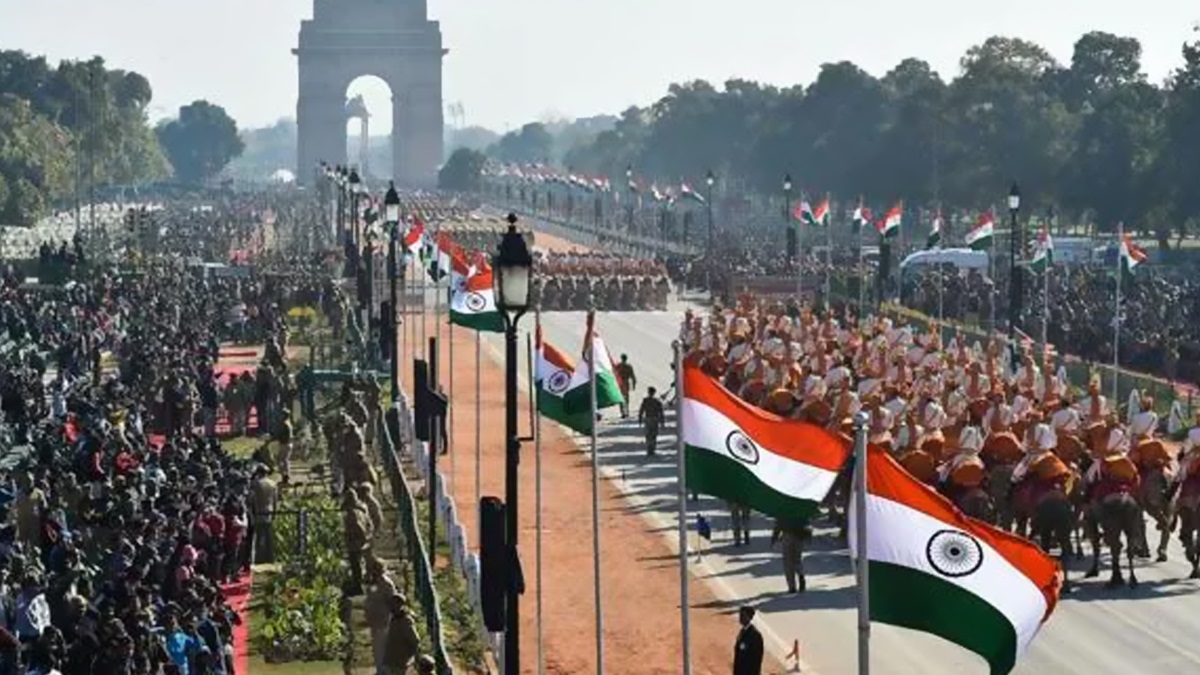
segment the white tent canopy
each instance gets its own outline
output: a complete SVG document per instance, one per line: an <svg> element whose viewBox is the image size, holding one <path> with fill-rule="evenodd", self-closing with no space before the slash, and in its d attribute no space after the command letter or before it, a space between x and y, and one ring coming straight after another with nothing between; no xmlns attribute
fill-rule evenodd
<svg viewBox="0 0 1200 675"><path fill-rule="evenodd" d="M955 248L951 249L936 249L920 251L911 254L902 261L900 266L902 270L912 266L938 264L952 264L960 268L973 269L986 269L988 265L988 253L981 251L977 251L966 248Z"/></svg>

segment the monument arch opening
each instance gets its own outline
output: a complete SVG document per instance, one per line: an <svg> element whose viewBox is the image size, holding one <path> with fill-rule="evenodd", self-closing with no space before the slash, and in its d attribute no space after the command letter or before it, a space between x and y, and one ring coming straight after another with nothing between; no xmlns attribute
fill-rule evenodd
<svg viewBox="0 0 1200 675"><path fill-rule="evenodd" d="M389 180L393 176L392 137L396 112L391 90L387 83L377 76L363 75L351 81L344 95L346 102L346 120L345 124L346 154L349 163L358 167L361 174L373 183Z"/></svg>
<svg viewBox="0 0 1200 675"><path fill-rule="evenodd" d="M428 19L425 0L314 0L313 19L302 21L298 47L292 51L298 58L299 94L297 106L298 143L297 174L302 181L312 185L318 163L360 164L347 145L347 126L349 118L350 86L363 75L376 77L391 91L390 138L391 176L403 187L434 187L443 152L442 60L447 51L443 48L439 23ZM362 101L368 115L368 131L379 128L379 112L365 95ZM380 175L380 167L367 167L372 174Z"/></svg>

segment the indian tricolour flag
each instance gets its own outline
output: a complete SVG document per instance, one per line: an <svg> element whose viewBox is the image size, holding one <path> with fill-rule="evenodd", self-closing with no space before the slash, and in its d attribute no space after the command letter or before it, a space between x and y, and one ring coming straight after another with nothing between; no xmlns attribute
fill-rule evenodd
<svg viewBox="0 0 1200 675"><path fill-rule="evenodd" d="M966 236L966 242L969 248L973 250L986 250L991 247L995 232L994 216L989 212L985 212L980 215L975 227L968 232Z"/></svg>
<svg viewBox="0 0 1200 675"><path fill-rule="evenodd" d="M583 351L584 359L574 373L568 389L564 395L565 409L571 413L591 413L590 384L591 372L587 356L590 348L593 354L591 361L595 364L596 411L619 405L624 402L620 385L612 365L612 359L603 341L594 328L594 317L589 313L587 329Z"/></svg>
<svg viewBox="0 0 1200 675"><path fill-rule="evenodd" d="M451 323L478 331L499 333L504 331L503 318L496 306L493 285L493 274L490 268L476 269L472 268L461 289L454 292L451 300L449 313Z"/></svg>
<svg viewBox="0 0 1200 675"><path fill-rule="evenodd" d="M827 196L811 211L812 225L825 227L829 226L831 217L831 206L829 198Z"/></svg>
<svg viewBox="0 0 1200 675"><path fill-rule="evenodd" d="M683 183L680 188L680 197L694 201L700 204L705 204L706 202L705 198L694 190L689 184Z"/></svg>
<svg viewBox="0 0 1200 675"><path fill-rule="evenodd" d="M992 675L1008 674L1056 606L1061 582L1058 563L1030 541L963 515L949 501L911 476L883 450L873 447L868 451L865 519L851 509L849 532L852 554L857 555L857 528L862 520L866 528L870 615L871 620L934 634L978 654L989 663Z"/></svg>
<svg viewBox="0 0 1200 675"><path fill-rule="evenodd" d="M1143 263L1148 257L1144 250L1136 244L1131 235L1132 234L1122 232L1119 254L1120 266L1126 272L1133 273L1137 267Z"/></svg>
<svg viewBox="0 0 1200 675"><path fill-rule="evenodd" d="M877 223L877 228L881 236L885 238L889 238L899 233L899 229L902 221L903 206L902 202L896 204L887 212L882 220Z"/></svg>
<svg viewBox="0 0 1200 675"><path fill-rule="evenodd" d="M807 224L811 225L815 224L815 219L811 205L806 199L802 199L797 207L795 208L794 217L798 220Z"/></svg>
<svg viewBox="0 0 1200 675"><path fill-rule="evenodd" d="M590 434L592 426L592 419L590 411L581 413L568 413L565 407L564 396L570 389L575 369L571 359L559 350L543 340L540 323L536 329L536 360L534 377L536 385L537 406L540 414L552 420L564 425L581 434Z"/></svg>
<svg viewBox="0 0 1200 675"><path fill-rule="evenodd" d="M872 215L870 210L864 206L861 200L854 210L852 216L852 227L855 232L872 221Z"/></svg>
<svg viewBox="0 0 1200 675"><path fill-rule="evenodd" d="M425 236L425 227L423 222L419 219L415 219L413 223L406 233L404 239L405 260L406 262L420 255Z"/></svg>
<svg viewBox="0 0 1200 675"><path fill-rule="evenodd" d="M848 459L849 443L817 425L783 418L751 406L735 396L696 366L684 366L681 429L686 452L685 472L687 489L727 499L772 517L803 520L812 514L829 493L840 469Z"/></svg>
<svg viewBox="0 0 1200 675"><path fill-rule="evenodd" d="M927 240L927 248L931 249L937 247L941 242L944 223L940 208L934 212L930 231Z"/></svg>
<svg viewBox="0 0 1200 675"><path fill-rule="evenodd" d="M1038 273L1045 272L1053 262L1053 252L1054 250L1053 241L1046 227L1044 227L1039 231L1034 254L1029 264L1030 269Z"/></svg>

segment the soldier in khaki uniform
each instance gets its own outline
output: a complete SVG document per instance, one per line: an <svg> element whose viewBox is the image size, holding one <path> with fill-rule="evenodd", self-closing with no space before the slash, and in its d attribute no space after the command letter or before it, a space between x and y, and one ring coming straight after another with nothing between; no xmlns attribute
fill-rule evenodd
<svg viewBox="0 0 1200 675"><path fill-rule="evenodd" d="M391 617L388 626L381 673L388 675L406 675L409 665L417 654L419 649L419 638L413 618L407 609L403 596L396 594L390 598Z"/></svg>
<svg viewBox="0 0 1200 675"><path fill-rule="evenodd" d="M369 517L356 496L355 490L349 489L344 491L342 504L344 536L350 571L350 586L352 595L359 595L362 591L362 569L364 555L369 548L372 534L372 529Z"/></svg>
<svg viewBox="0 0 1200 675"><path fill-rule="evenodd" d="M375 587L368 593L363 606L365 619L369 627L376 671L382 669L386 644L387 632L391 614L391 597L398 594L393 580L385 574L381 574L376 577Z"/></svg>
<svg viewBox="0 0 1200 675"><path fill-rule="evenodd" d="M278 488L268 475L266 466L258 466L255 471L250 496L250 524L253 531L254 563L269 563L274 561L274 553L273 520L278 501Z"/></svg>
<svg viewBox="0 0 1200 675"><path fill-rule="evenodd" d="M773 531L771 541L773 546L778 541L782 546L782 557L785 580L790 593L803 592L806 588L806 581L803 566L803 560L802 556L804 545L811 537L811 531L807 525L801 522L788 522L781 519L776 521Z"/></svg>
<svg viewBox="0 0 1200 675"><path fill-rule="evenodd" d="M730 511L731 527L733 534L735 546L749 545L750 539L750 508L734 502L730 501L727 504Z"/></svg>
<svg viewBox="0 0 1200 675"><path fill-rule="evenodd" d="M340 494L344 486L344 450L342 440L345 430L342 416L331 415L326 417L322 424L322 430L327 450L327 458L330 470L331 488L334 495Z"/></svg>

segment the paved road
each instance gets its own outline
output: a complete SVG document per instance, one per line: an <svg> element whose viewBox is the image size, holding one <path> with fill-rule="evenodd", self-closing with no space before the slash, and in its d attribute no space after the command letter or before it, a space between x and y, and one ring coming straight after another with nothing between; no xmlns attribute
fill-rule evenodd
<svg viewBox="0 0 1200 675"><path fill-rule="evenodd" d="M1185 581L1187 570L1180 547L1173 541L1168 564L1142 564L1139 590L1106 591L1101 581L1088 581L1062 604L1015 672L1029 675L1121 673L1172 674L1200 671L1200 648L1194 637L1200 633L1200 582ZM787 595L778 552L768 547L770 522L759 516L750 547L733 549L724 508L715 500L703 498L689 510L704 513L714 525L714 543L701 564L692 566L694 576L713 585L723 610L731 611L746 600L757 605L770 646L783 656L796 638L800 640L807 673L842 675L856 672L855 594L846 550L834 543L831 532L822 530L804 562L810 579L806 594ZM678 504L674 453L652 459L645 457L635 423L609 419L601 430L600 455L604 469L627 495L629 512L649 518L675 548ZM671 342L682 318L682 306L670 312L615 313L598 316L598 327L614 354L628 353L638 375L639 393L652 384L663 391L670 383ZM984 673L983 660L930 636L876 624L872 633L872 670L885 675ZM585 318L583 313L558 313L543 315L544 338L572 354L579 354ZM673 421L661 442L673 447ZM1079 580L1084 562L1073 564L1073 577ZM490 352L499 359L499 340L494 340ZM532 320L526 319L524 328L532 329Z"/></svg>

